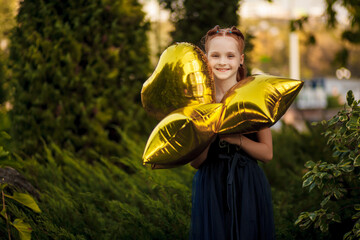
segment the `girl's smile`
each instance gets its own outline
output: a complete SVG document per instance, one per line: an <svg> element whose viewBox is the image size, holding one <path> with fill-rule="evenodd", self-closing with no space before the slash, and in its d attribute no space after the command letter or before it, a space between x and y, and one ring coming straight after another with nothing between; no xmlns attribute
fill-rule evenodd
<svg viewBox="0 0 360 240"><path fill-rule="evenodd" d="M231 69L229 68L216 68L216 70L221 72L225 72Z"/></svg>

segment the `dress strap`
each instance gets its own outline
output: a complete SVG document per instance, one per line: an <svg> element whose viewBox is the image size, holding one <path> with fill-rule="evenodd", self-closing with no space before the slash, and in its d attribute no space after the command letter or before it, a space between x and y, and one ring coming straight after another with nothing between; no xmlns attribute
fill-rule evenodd
<svg viewBox="0 0 360 240"><path fill-rule="evenodd" d="M249 159L245 156L239 153L240 152L235 152L231 155L227 154L219 154L219 158L223 160L227 160L228 165L227 186L227 208L231 215L230 224L231 222L231 234L230 232L231 238L229 239L233 239L233 237L234 231L238 231L234 227L236 226L238 221L237 216L235 213L236 212L236 208L234 199L236 199L235 194L236 194L235 185L233 184L236 167L237 166L243 167L247 165Z"/></svg>

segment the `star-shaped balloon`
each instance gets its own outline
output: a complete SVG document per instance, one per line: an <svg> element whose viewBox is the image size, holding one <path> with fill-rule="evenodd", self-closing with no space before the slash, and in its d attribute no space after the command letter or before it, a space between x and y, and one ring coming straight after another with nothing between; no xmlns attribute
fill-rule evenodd
<svg viewBox="0 0 360 240"><path fill-rule="evenodd" d="M225 104L225 110L221 120L221 124L217 132L226 134L231 133L246 133L255 132L267 127L269 127L276 123L283 115L289 107L303 86L303 82L286 78L268 75L256 75L247 78L241 81L229 90L224 96L221 102Z"/></svg>
<svg viewBox="0 0 360 240"><path fill-rule="evenodd" d="M210 143L217 130L217 125L223 110L223 104L219 103L214 103L210 104L201 104L193 106L189 106L176 110L164 118L155 128L151 134L146 145L144 155L144 162L148 163L165 165L169 167L181 165L185 164L192 160L196 156Z"/></svg>
<svg viewBox="0 0 360 240"><path fill-rule="evenodd" d="M268 75L255 75L242 80L227 92L220 103L214 103L215 95L214 81L205 56L198 48L188 43L177 43L164 51L152 76L144 83L142 91L142 100L144 108L151 114L163 119L155 128L148 139L143 156L143 162L148 164L159 165L163 168L168 168L186 164L198 156L208 145L217 134L246 133L255 132L275 124L283 115L297 96L303 85L303 81Z"/></svg>

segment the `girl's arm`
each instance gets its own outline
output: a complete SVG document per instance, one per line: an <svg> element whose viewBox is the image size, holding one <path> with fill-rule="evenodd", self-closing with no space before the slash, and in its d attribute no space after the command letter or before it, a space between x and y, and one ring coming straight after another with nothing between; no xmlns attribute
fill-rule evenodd
<svg viewBox="0 0 360 240"><path fill-rule="evenodd" d="M258 131L257 134L258 138L258 142L252 140L246 137L241 134L220 135L220 139L225 141L231 144L235 144L239 146L247 153L254 158L261 161L265 163L270 161L273 157L273 150L272 137L271 130L268 128Z"/></svg>

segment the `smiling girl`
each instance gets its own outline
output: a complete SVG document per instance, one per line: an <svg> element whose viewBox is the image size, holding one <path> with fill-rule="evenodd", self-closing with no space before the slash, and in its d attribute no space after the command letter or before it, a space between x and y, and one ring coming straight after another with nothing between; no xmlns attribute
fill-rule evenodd
<svg viewBox="0 0 360 240"><path fill-rule="evenodd" d="M236 239L240 240L275 239L275 235L272 204L270 186L262 170L258 165L257 161L267 162L271 160L273 155L271 130L267 128L252 134L245 135L241 134L221 135L196 159L190 164L198 170L193 179L192 209L190 239ZM227 91L237 83L245 78L246 74L244 63L244 49L245 45L243 33L235 27L222 29L217 25L204 36L204 44L209 64L213 72L216 92L216 102L220 102Z"/></svg>

